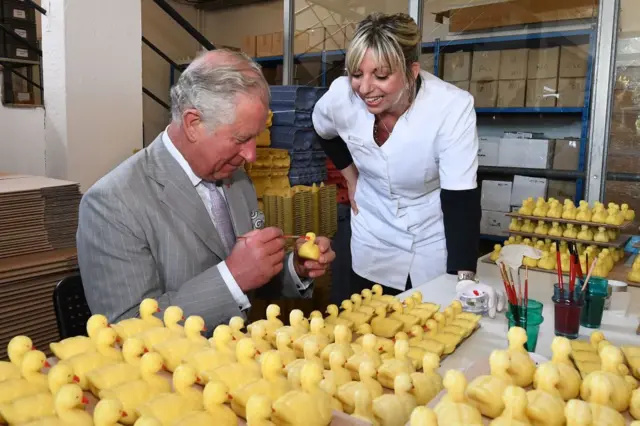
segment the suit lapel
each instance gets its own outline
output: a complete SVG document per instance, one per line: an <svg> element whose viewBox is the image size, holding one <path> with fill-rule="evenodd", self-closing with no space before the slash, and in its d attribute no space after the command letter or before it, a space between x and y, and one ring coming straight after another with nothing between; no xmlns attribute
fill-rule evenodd
<svg viewBox="0 0 640 426"><path fill-rule="evenodd" d="M148 147L147 174L163 186L160 192L160 200L170 208L172 212L182 219L187 225L203 242L212 252L221 259L225 259L227 255L208 213L205 206L195 188L179 165L167 150L160 136Z"/></svg>
<svg viewBox="0 0 640 426"><path fill-rule="evenodd" d="M223 190L227 201L236 236L240 236L252 230L252 224L250 216L250 208L244 195L238 184L234 185L234 178L232 175L232 178L224 182Z"/></svg>

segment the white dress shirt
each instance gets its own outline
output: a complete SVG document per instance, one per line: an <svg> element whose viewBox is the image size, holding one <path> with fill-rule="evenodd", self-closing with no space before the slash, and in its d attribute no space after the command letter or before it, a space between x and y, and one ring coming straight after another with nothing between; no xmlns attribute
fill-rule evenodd
<svg viewBox="0 0 640 426"><path fill-rule="evenodd" d="M212 211L211 196L208 189L204 184L202 179L195 175L188 163L172 142L166 130L162 136L162 140L169 152L182 168L194 186L205 206L214 226L216 226L215 219L211 213ZM241 289L234 278L224 260L217 264L219 272L230 291L234 299L238 304L241 311L247 311L251 306L248 298ZM300 280L295 270L293 263L293 256L289 255L286 262L290 272L294 279L298 289L303 297L313 282L311 279ZM217 187L223 197L225 196L222 187Z"/></svg>

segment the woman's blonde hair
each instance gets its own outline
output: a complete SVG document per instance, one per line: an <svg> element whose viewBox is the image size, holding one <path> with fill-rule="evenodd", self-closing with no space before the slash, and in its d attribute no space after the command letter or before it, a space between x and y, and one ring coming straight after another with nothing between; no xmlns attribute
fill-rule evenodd
<svg viewBox="0 0 640 426"><path fill-rule="evenodd" d="M371 51L375 60L379 65L388 67L393 72L400 71L405 77L405 88L409 94L410 103L414 100L416 95L416 83L411 70L411 65L419 60L418 45L421 39L416 22L408 14L400 13L389 15L376 12L371 14L359 23L346 55L345 62L346 70L349 77L357 73L367 49Z"/></svg>

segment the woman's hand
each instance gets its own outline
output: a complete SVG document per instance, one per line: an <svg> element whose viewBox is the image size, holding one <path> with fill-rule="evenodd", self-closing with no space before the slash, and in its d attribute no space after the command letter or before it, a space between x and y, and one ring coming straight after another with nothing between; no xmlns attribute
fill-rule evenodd
<svg viewBox="0 0 640 426"><path fill-rule="evenodd" d="M348 189L348 194L351 207L354 214L356 215L358 214L358 210L357 205L355 199L356 188L357 184L357 180L352 183L347 183Z"/></svg>
<svg viewBox="0 0 640 426"><path fill-rule="evenodd" d="M359 173L354 163L341 170L341 172L347 183L349 200L353 212L356 216L358 214L358 210L357 205L355 200L355 196L358 178Z"/></svg>

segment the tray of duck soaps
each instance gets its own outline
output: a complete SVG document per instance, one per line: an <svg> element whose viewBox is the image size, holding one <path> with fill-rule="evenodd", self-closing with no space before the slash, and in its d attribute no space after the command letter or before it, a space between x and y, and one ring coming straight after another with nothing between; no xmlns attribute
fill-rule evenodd
<svg viewBox="0 0 640 426"><path fill-rule="evenodd" d="M615 203L609 203L606 208L603 203L595 201L593 209L589 207L589 203L583 200L579 202L578 208L571 199L565 199L564 204L553 198L545 199L541 197L534 201L531 197L522 201L522 206L516 211L505 214L508 216L536 223L541 220L548 222L556 222L564 224L571 224L578 228L584 225L592 227L621 230L630 226L635 218L635 212L629 208L627 204L619 205Z"/></svg>
<svg viewBox="0 0 640 426"><path fill-rule="evenodd" d="M607 232L603 227L595 233L589 229L586 225L583 225L583 230L579 233L575 234L577 237L582 236L585 238L575 238L568 236L564 236L570 234L563 233L563 228L559 225L554 223L551 227L559 229L560 235L547 233L528 232L509 230L509 234L523 237L543 239L547 239L578 243L597 246L615 248L623 248L632 236L625 234L615 234L611 240L606 236Z"/></svg>
<svg viewBox="0 0 640 426"><path fill-rule="evenodd" d="M412 410L398 402L408 399L425 404L435 395L441 357L451 353L478 328L480 317L463 311L456 301L441 312L439 304L423 303L419 291L404 301L382 293L380 285L342 302L342 312L334 305L327 307L327 318L317 311L307 319L300 310L292 310L287 326L279 318L280 306L268 305L265 319L246 325L240 316L216 327L210 340L203 337L204 321L200 316L189 316L182 324L183 310L175 305L165 308L161 319L155 316L159 306L154 299L145 299L140 306L140 317L110 324L103 315L92 315L87 323L87 336L77 336L49 344L54 357L47 360L44 353L34 349L28 336L16 336L9 343L10 362L0 364L0 423L42 425L91 425L144 425L245 424L334 425L360 424L358 419L374 420L382 424L405 424Z"/></svg>
<svg viewBox="0 0 640 426"><path fill-rule="evenodd" d="M623 352L627 356L633 356L640 348L617 347L601 342L599 356L595 346L597 338L592 335L591 341L571 341L563 337L555 336L551 347L553 355L551 361L535 353L527 353L523 346L527 339L524 329L513 327L508 332L509 346L504 350L494 350L488 360L479 360L463 370L450 370L445 373L442 384L443 389L427 406L424 415L436 420L439 425L461 424L524 425L625 425L636 419L640 419L640 391L634 391L639 384L623 361ZM583 353L592 355L587 362L591 363L588 371L576 368L575 359Z"/></svg>

